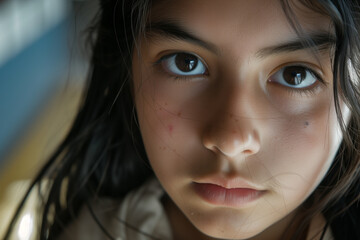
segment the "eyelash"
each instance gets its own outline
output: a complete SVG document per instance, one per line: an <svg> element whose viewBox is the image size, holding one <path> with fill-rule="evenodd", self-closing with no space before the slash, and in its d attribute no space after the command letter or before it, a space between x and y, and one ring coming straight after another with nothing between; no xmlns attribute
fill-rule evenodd
<svg viewBox="0 0 360 240"><path fill-rule="evenodd" d="M177 82L181 82L195 80L193 79L198 78L201 76L209 76L208 72L208 68L204 61L200 57L195 54L186 52L175 52L170 54L163 56L153 64L153 65L158 67L161 71ZM177 75L168 71L166 71L162 65L164 61L179 54L187 54L193 56L198 59L198 61L205 66L206 70L205 74L199 75ZM324 81L316 71L309 67L305 64L299 63L288 63L290 64L285 64L280 67L272 74L267 78L267 82L271 82L269 79L276 74L281 70L290 67L298 67L303 69L304 71L309 73L316 78L316 82L309 87L311 88L297 88L287 87L278 83L274 83L285 89L291 96L296 95L304 96L305 97L309 97L315 95L317 90L321 87L327 86L327 82Z"/></svg>
<svg viewBox="0 0 360 240"><path fill-rule="evenodd" d="M292 88L286 88L287 92L290 96L299 95L301 97L310 97L316 95L317 90L320 88L322 83L320 81L320 83L315 85L314 87L307 89L300 89L296 90Z"/></svg>
<svg viewBox="0 0 360 240"><path fill-rule="evenodd" d="M208 67L203 59L197 55L193 53L185 52L173 52L175 53L168 54L162 57L154 63L153 64L154 66L159 68L163 74L164 73L167 74L169 77L178 82L189 81L193 80L197 78L203 78L205 75L206 77L209 75L208 72ZM205 73L201 74L191 75L177 75L168 71L165 70L163 66L161 66L164 61L168 59L177 55L179 54L187 54L196 57L201 64L203 64L206 69Z"/></svg>
<svg viewBox="0 0 360 240"><path fill-rule="evenodd" d="M287 87L283 85L277 83L273 83L279 85L281 86L279 87L285 88L287 93L291 96L298 95L300 95L300 97L310 97L316 95L317 90L322 87L327 87L328 83L321 78L319 73L306 65L307 64L299 63L287 63L289 64L285 64L278 68L277 69L274 74L272 74L268 77L268 81L275 74L282 69L289 67L298 67L303 68L303 70L310 73L310 74L316 78L316 82L309 87L311 88L295 88Z"/></svg>

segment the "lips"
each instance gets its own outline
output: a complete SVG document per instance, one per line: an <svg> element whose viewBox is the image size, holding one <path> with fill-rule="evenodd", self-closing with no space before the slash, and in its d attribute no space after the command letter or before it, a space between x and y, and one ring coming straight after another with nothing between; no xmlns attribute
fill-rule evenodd
<svg viewBox="0 0 360 240"><path fill-rule="evenodd" d="M252 202L254 202L262 196L266 191L254 186L252 186L245 182L239 179L234 179L228 180L220 178L220 179L204 180L200 182L194 182L193 185L195 191L202 199L211 204L216 205L235 207L244 207Z"/></svg>

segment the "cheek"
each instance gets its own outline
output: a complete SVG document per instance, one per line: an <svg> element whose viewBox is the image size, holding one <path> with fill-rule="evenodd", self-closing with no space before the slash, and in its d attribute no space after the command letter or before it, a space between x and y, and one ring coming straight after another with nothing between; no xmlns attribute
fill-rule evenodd
<svg viewBox="0 0 360 240"><path fill-rule="evenodd" d="M144 82L136 95L136 105L140 128L143 140L151 165L159 179L166 179L165 182L181 174L185 173L190 159L187 155L191 152L195 156L196 152L191 149L198 144L195 144L196 139L196 122L189 117L189 109L184 109L182 102L173 101L164 94L165 90L160 87L156 89Z"/></svg>
<svg viewBox="0 0 360 240"><path fill-rule="evenodd" d="M334 107L326 101L322 105L320 101L316 108L310 108L303 114L288 115L272 125L269 142L264 152L267 156L263 157L269 160L261 163L264 164L262 173L264 182L268 181L275 185L275 191L279 192L284 198L288 202L298 203L305 199L316 187L320 182L328 170L332 162L341 140Z"/></svg>
<svg viewBox="0 0 360 240"><path fill-rule="evenodd" d="M136 87L135 98L137 111L139 119L144 123L140 124L144 139L150 134L153 141L161 141L172 148L177 147L181 147L178 143L185 143L191 141L196 138L188 135L194 135L198 132L197 128L202 120L202 116L206 115L206 109L208 109L208 100L209 96L208 85L202 81L198 81L187 83L184 81L176 80L154 71L143 69L142 76L152 76L144 79L140 82L140 77L134 72L134 80Z"/></svg>
<svg viewBox="0 0 360 240"><path fill-rule="evenodd" d="M166 90L161 87L152 87L156 85L151 83L151 80L147 80L140 88L136 95L136 103L137 113L139 118L141 131L146 139L148 135L152 135L153 141L162 142L168 144L176 139L181 138L181 131L178 130L186 121L186 117L184 117L184 110L180 102L173 101L165 94Z"/></svg>

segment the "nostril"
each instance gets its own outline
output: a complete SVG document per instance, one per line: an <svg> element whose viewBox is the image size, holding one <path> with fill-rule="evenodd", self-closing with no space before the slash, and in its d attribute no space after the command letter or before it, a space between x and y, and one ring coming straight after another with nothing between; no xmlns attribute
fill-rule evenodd
<svg viewBox="0 0 360 240"><path fill-rule="evenodd" d="M243 154L249 155L247 154L252 154L252 151L250 150L245 150L244 149Z"/></svg>

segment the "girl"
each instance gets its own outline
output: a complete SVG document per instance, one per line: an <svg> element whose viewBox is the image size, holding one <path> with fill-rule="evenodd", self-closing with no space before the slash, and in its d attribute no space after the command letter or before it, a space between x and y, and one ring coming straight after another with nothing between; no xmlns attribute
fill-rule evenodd
<svg viewBox="0 0 360 240"><path fill-rule="evenodd" d="M72 129L56 152L34 181L32 188L46 178L50 183L45 188L39 239L328 239L360 239L359 185L360 100L359 87L360 27L359 2L354 0L303 1L297 0L254 0L250 1L190 0L157 1L143 0L103 0L97 24L93 29L93 51L92 66L84 100ZM15 223L15 217L5 238L9 237Z"/></svg>

